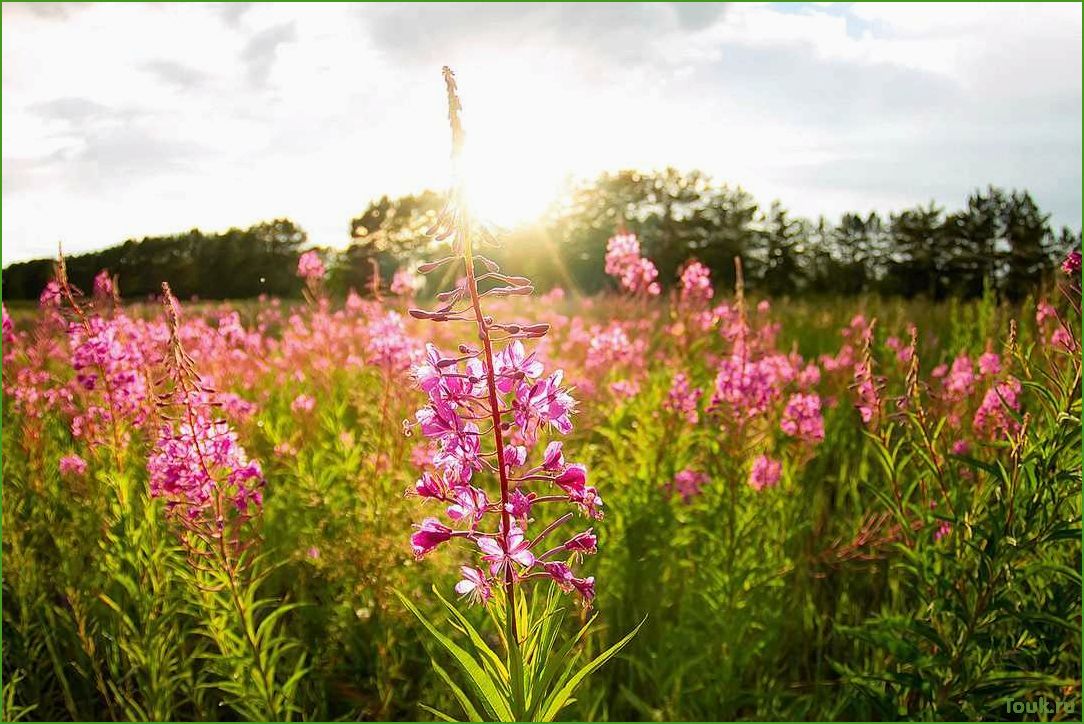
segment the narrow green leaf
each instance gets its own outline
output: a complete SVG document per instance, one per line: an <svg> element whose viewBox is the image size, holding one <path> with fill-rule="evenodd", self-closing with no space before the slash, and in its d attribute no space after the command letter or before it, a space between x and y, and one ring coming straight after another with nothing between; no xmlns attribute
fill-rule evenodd
<svg viewBox="0 0 1084 724"><path fill-rule="evenodd" d="M463 708L465 714L470 722L482 722L484 720L478 712L476 708L467 695L452 679L448 673L434 660L432 664L436 672L451 690L453 694Z"/></svg>
<svg viewBox="0 0 1084 724"><path fill-rule="evenodd" d="M481 697L482 702L489 713L499 721L514 721L508 701L500 693L494 681L481 665L466 651L445 635L430 621L399 591L394 591L402 603L408 608L430 633L453 657L467 676L472 685Z"/></svg>
<svg viewBox="0 0 1084 724"><path fill-rule="evenodd" d="M637 627L608 649L586 665L566 682L562 687L547 698L541 721L552 721L567 703L572 695L584 679L603 665L623 649L635 636L646 621L646 616Z"/></svg>

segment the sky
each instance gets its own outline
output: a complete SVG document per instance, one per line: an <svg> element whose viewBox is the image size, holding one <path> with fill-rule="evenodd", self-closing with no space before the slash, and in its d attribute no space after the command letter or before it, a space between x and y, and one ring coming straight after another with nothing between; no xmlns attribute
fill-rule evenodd
<svg viewBox="0 0 1084 724"><path fill-rule="evenodd" d="M628 4L122 4L4 3L2 29L2 263L54 255L59 241L68 254L102 248L133 238L192 229L219 230L285 216L301 224L314 244L341 247L349 241L348 224L373 198L447 186L451 167L441 65L454 67L461 91L475 199L492 220L508 226L543 209L566 182L624 168L703 170L720 182L743 187L765 206L776 198L798 215L832 217L849 210L886 212L933 201L952 209L963 205L969 192L989 184L1030 190L1055 224L1081 227L1081 4Z"/></svg>

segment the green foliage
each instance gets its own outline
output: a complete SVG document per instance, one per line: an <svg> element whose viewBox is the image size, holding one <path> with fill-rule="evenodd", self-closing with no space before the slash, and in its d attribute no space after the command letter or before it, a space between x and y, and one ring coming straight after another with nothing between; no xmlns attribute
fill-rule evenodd
<svg viewBox="0 0 1084 724"><path fill-rule="evenodd" d="M400 600L422 623L433 638L456 663L463 681L467 682L470 695L433 659L433 667L454 695L468 721L554 721L564 708L573 701L572 696L588 677L613 658L632 641L642 626L643 621L618 641L583 665L576 668L584 650L583 643L595 619L593 615L559 650L557 646L565 611L553 584L548 584L545 595L535 591L533 605L518 599L516 611L518 630L525 632L521 640L510 645L506 634L502 639L507 656L503 659L485 640L475 626L434 588L433 592L444 606L448 616L446 623L456 632L466 638L466 648L459 645L405 596L399 594ZM493 617L500 630L505 630L500 621L509 615L508 608L494 604ZM445 721L457 721L453 717L423 703L422 708Z"/></svg>
<svg viewBox="0 0 1084 724"><path fill-rule="evenodd" d="M1014 353L1002 358L1023 384L1024 433L957 455L928 390L920 391L928 418L909 408L876 434L864 434L843 382L825 413L826 438L814 455L787 466L779 487L757 493L746 484L748 453L721 422L681 425L662 410L676 363L651 363L683 340L655 329L647 339L648 372L636 397L582 405L572 441L605 499L606 518L597 524L600 554L584 564L598 582L597 613L562 609L567 599L539 587L518 609L519 659L509 659L499 601L488 612L441 599L452 587L455 555L437 550L421 565L412 560L406 539L417 505L403 495L413 481L410 447L399 426L418 402L412 391L371 368L340 368L298 379L267 380L257 414L239 431L251 456L262 461L268 480L262 525L230 577L207 557L192 559L160 505L147 498L143 449L136 443L119 455L78 442L54 409L39 419L17 415L5 395L3 418L3 715L6 720L463 719L610 720L1003 719L1007 699L1079 701L1081 593L1080 358L1039 342L1030 302L1021 309L998 302L991 290L980 300L951 304L864 299L862 310L878 319L877 364L889 377L887 395L904 395L901 373L883 338L918 325L922 370L1009 341L1009 319L1021 319ZM795 345L807 358L835 351L856 303L829 297L778 305L781 350ZM718 338L690 340L675 357L695 386L710 388ZM711 475L702 495L685 503L666 488L676 472L696 466ZM89 460L91 475L73 480L56 475L58 458L72 451ZM320 400L309 417L292 412L289 403L303 390ZM852 545L858 534L879 520L884 544ZM600 302L593 312L609 317L627 310ZM603 372L597 381L600 397L617 373ZM571 299L562 311L590 314ZM518 665L522 698L511 681ZM935 540L942 522L952 530Z"/></svg>
<svg viewBox="0 0 1084 724"><path fill-rule="evenodd" d="M300 250L307 240L307 234L289 219L277 219L242 229L233 228L221 233L207 233L196 229L168 236L131 239L105 250L65 257L72 284L88 293L93 287L93 277L104 268L119 278L121 291L125 296L137 299L159 294L162 282L168 280L179 298L227 299L255 297L259 295L296 296L302 287L295 273ZM4 299L36 299L52 275L52 258L12 264L3 270Z"/></svg>

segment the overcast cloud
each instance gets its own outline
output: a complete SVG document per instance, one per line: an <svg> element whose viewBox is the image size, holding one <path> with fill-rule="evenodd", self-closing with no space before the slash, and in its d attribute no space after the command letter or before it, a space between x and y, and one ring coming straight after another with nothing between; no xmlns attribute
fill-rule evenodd
<svg viewBox="0 0 1084 724"><path fill-rule="evenodd" d="M71 252L101 248L129 238L193 228L220 229L287 215L306 228L315 244L345 245L349 220L374 196L442 187L448 176L448 145L440 65L457 69L475 165L499 188L521 188L542 206L567 176L581 177L619 168L697 168L751 191L764 205L777 198L800 215L895 209L932 200L956 208L975 187L989 184L1030 189L1056 222L1079 228L1081 213L1081 5L936 5L825 4L793 5L263 5L3 4L3 263L52 254L59 240Z"/></svg>

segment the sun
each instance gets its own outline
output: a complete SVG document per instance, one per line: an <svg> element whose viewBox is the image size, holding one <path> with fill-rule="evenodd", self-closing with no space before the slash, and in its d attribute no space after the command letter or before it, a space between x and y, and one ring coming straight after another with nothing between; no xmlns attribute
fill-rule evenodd
<svg viewBox="0 0 1084 724"><path fill-rule="evenodd" d="M560 185L548 174L515 161L515 153L502 153L499 143L475 148L467 147L464 156L462 169L467 198L473 212L480 220L509 228L520 226L538 220L557 197Z"/></svg>

